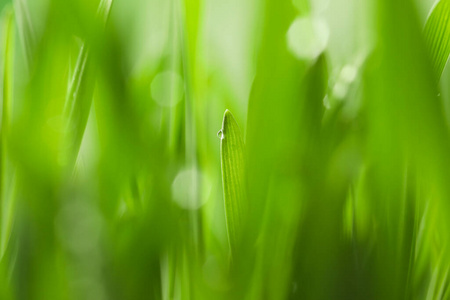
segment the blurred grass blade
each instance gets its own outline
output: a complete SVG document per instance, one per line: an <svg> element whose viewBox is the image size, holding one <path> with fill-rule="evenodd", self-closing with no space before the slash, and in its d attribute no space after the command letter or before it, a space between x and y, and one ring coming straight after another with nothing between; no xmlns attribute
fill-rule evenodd
<svg viewBox="0 0 450 300"><path fill-rule="evenodd" d="M440 79L441 76L448 59L450 52L450 0L441 0L434 7L429 17L425 26L425 37L430 54L430 56L437 79Z"/></svg>
<svg viewBox="0 0 450 300"><path fill-rule="evenodd" d="M77 61L75 70L70 84L68 89L65 112L67 132L69 136L69 146L67 157L67 162L70 167L73 164L76 158L81 142L87 122L91 105L94 86L94 80L87 73L88 52L85 45L83 45L80 51Z"/></svg>
<svg viewBox="0 0 450 300"><path fill-rule="evenodd" d="M97 12L97 15L103 23L105 25L108 19L112 4L113 1L111 0L102 0L99 5Z"/></svg>
<svg viewBox="0 0 450 300"><path fill-rule="evenodd" d="M80 50L73 76L69 86L66 98L65 109L66 130L69 136L69 147L66 159L67 166L73 166L77 156L81 143L89 116L92 100L95 83L95 73L91 68L89 51L87 46L83 44ZM107 21L112 3L112 0L101 0L97 13L97 17L101 19L104 25Z"/></svg>
<svg viewBox="0 0 450 300"><path fill-rule="evenodd" d="M24 50L26 65L29 71L32 62L33 54L35 49L36 43L36 37L34 28L30 17L28 8L27 3L23 0L14 0L14 9L16 13L16 21L17 21L20 38L21 39Z"/></svg>
<svg viewBox="0 0 450 300"><path fill-rule="evenodd" d="M2 55L3 61L1 79L2 77L1 96L2 105L1 126L1 135L0 139L1 143L1 173L0 177L1 187L1 227L0 250L0 261L6 250L11 230L13 215L14 200L12 192L14 189L14 183L15 177L12 170L9 166L9 158L7 154L7 147L11 109L12 97L13 75L14 30L13 17L12 8L7 7L2 17Z"/></svg>
<svg viewBox="0 0 450 300"><path fill-rule="evenodd" d="M241 237L244 217L246 210L245 171L245 152L243 140L238 124L229 110L225 110L222 127L218 134L221 140L220 145L222 176L222 180L224 195L225 208L227 228L232 257L235 255Z"/></svg>
<svg viewBox="0 0 450 300"><path fill-rule="evenodd" d="M440 287L437 293L436 299L444 299L444 293L446 288L448 288L448 279L449 269L448 266L444 274L441 282Z"/></svg>

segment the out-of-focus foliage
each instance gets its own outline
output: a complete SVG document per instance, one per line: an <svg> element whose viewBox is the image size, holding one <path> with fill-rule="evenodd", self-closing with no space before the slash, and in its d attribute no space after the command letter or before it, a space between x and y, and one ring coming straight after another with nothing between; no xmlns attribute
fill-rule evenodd
<svg viewBox="0 0 450 300"><path fill-rule="evenodd" d="M449 53L449 1L335 0L0 0L1 17L0 40L0 300L32 299L188 299L450 299L450 239L450 107L449 70L445 68Z"/></svg>
<svg viewBox="0 0 450 300"><path fill-rule="evenodd" d="M434 69L438 78L440 78L442 72L448 59L450 52L450 1L439 1L433 9L427 21L425 28L425 34L428 44L432 62L434 65Z"/></svg>

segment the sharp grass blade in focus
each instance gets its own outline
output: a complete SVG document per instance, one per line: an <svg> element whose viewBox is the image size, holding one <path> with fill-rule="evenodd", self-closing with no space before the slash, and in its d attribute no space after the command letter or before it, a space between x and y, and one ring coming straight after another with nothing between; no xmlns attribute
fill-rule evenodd
<svg viewBox="0 0 450 300"><path fill-rule="evenodd" d="M440 78L448 60L450 52L450 0L440 0L434 7L426 23L424 31L425 37L429 50L431 61L433 65L433 68L438 79Z"/></svg>
<svg viewBox="0 0 450 300"><path fill-rule="evenodd" d="M0 139L1 147L0 154L1 160L0 165L1 199L0 197L1 206L0 208L1 214L0 249L0 260L3 258L8 244L13 220L14 206L14 197L13 193L15 186L14 182L15 178L14 172L10 165L10 159L8 153L8 138L11 114L13 78L13 71L14 31L14 19L12 10L7 6L2 16L2 56L3 60L2 64L1 85L1 98L2 106Z"/></svg>
<svg viewBox="0 0 450 300"><path fill-rule="evenodd" d="M232 256L236 254L242 233L247 207L245 176L245 152L243 139L238 125L230 111L226 110L224 114L222 128L218 133L220 140L221 163L222 173L222 181L224 198L227 229Z"/></svg>

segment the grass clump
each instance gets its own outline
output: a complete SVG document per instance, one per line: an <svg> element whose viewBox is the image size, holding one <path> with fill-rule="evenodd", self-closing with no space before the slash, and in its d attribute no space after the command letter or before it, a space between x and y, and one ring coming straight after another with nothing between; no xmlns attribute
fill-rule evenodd
<svg viewBox="0 0 450 300"><path fill-rule="evenodd" d="M294 0L207 1L124 0L17 0L0 2L1 15L0 76L1 81L0 180L0 299L38 299L256 299L449 299L450 141L450 94L447 62L449 55L449 1L381 0Z"/></svg>

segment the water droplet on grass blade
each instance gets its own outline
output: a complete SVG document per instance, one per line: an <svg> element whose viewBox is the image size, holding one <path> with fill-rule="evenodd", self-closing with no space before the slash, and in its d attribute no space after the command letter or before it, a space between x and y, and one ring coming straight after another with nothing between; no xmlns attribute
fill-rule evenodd
<svg viewBox="0 0 450 300"><path fill-rule="evenodd" d="M222 140L223 138L224 140L224 134L222 129L218 131L217 136L218 138Z"/></svg>

